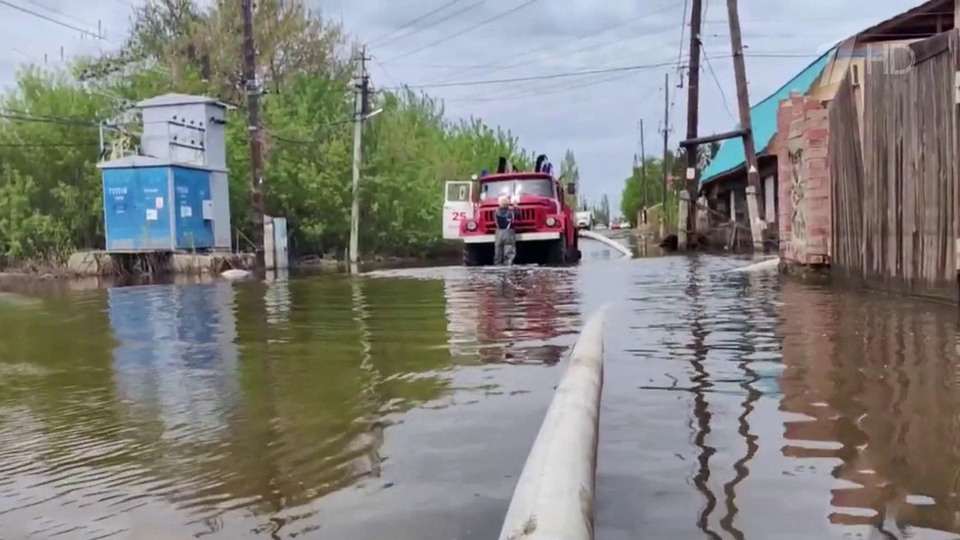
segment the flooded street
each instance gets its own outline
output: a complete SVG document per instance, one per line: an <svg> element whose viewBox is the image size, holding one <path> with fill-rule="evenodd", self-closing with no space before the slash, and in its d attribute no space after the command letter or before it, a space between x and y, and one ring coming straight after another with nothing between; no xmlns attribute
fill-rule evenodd
<svg viewBox="0 0 960 540"><path fill-rule="evenodd" d="M579 268L466 269L458 267L375 272L357 280L342 276L299 277L268 283L211 283L76 290L63 286L0 299L0 538L149 538L414 540L495 539L515 484L580 327L588 315L608 304L605 381L600 432L596 537L600 540L645 538L772 539L851 538L957 538L960 533L960 401L956 306L808 285L771 275L728 274L745 261L709 256L621 260L605 248L595 248Z"/></svg>

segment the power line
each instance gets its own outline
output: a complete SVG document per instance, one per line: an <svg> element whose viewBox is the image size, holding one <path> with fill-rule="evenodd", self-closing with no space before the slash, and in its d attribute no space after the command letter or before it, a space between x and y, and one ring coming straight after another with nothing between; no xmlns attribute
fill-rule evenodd
<svg viewBox="0 0 960 540"><path fill-rule="evenodd" d="M677 65L680 66L682 59L683 48L685 33L688 5L690 0L684 0L683 15L681 21L681 29L680 42L678 54Z"/></svg>
<svg viewBox="0 0 960 540"><path fill-rule="evenodd" d="M428 12L405 23L396 29L386 34L367 42L368 46L372 45L377 42L393 35L449 7L463 0L452 0L444 4L439 7ZM392 41L388 39L385 43ZM412 35L413 34L407 34L407 36Z"/></svg>
<svg viewBox="0 0 960 540"><path fill-rule="evenodd" d="M39 117L16 114L12 114L0 112L0 118L16 121L24 122L43 123L80 127L99 127L99 124L92 122L79 121L52 117Z"/></svg>
<svg viewBox="0 0 960 540"><path fill-rule="evenodd" d="M451 66L463 68L436 82L447 82L457 75L469 70L495 67L484 71L496 71L505 70L524 65L525 62L516 60L529 55L549 48L554 50L582 40L602 35L671 10L676 9L681 4L677 3L656 11L650 12L599 32L574 37L559 43L551 43L533 48L517 54L512 54L505 58L498 58L485 64L473 67L463 66ZM576 54L598 47L596 45L586 47L580 50L573 51L567 54ZM510 60L506 66L497 66L501 61ZM647 37L649 34L626 39L635 39L639 37ZM614 44L626 40L614 40ZM607 42L599 46L611 43Z"/></svg>
<svg viewBox="0 0 960 540"><path fill-rule="evenodd" d="M6 0L0 0L0 5L4 5L17 10L64 27L71 29L101 40L111 41L97 34L71 24L63 22L45 15L11 3Z"/></svg>
<svg viewBox="0 0 960 540"><path fill-rule="evenodd" d="M631 58L633 58L644 53L659 50L659 47L653 47L637 51L631 51ZM594 69L601 69L609 67L615 67L620 60L616 59L612 62L606 62L600 65L594 67ZM583 49L580 51L597 48L597 45L602 46L612 44L609 42L605 42ZM544 90L549 90L556 86L552 85L548 85L540 89ZM656 34L655 32L638 37L648 37ZM615 77L610 80L612 80L623 77ZM635 38L627 38L627 40L633 39ZM560 84L569 84L564 82Z"/></svg>
<svg viewBox="0 0 960 540"><path fill-rule="evenodd" d="M736 123L737 119L734 116L729 106L725 92L713 68L705 47L705 41L701 39L700 44L702 55L709 71L713 79L716 84L721 96L724 108L731 119ZM709 0L705 0L703 15L705 19L709 9Z"/></svg>
<svg viewBox="0 0 960 540"><path fill-rule="evenodd" d="M407 85L403 88L415 89L438 88L448 87L471 86L520 82L539 80L545 80L579 76L639 70L670 66L675 64L672 62L662 62L662 63L639 65L626 66L611 68L558 73L546 75L472 81L430 84L412 85Z"/></svg>
<svg viewBox="0 0 960 540"><path fill-rule="evenodd" d="M92 27L93 25L86 21L79 19L68 14L48 6L39 2L35 0L21 0L23 1L40 8L50 12L55 13L67 19L74 21L74 22Z"/></svg>
<svg viewBox="0 0 960 540"><path fill-rule="evenodd" d="M565 85L551 89L542 89L535 91L524 93L517 93L481 98L449 99L444 102L480 102L521 99L549 95L553 95L621 80L637 74L633 72L627 72L589 82L584 84L572 85ZM653 92L650 92L641 99L640 103L645 102ZM659 85L654 85L651 91L656 91Z"/></svg>
<svg viewBox="0 0 960 540"><path fill-rule="evenodd" d="M387 61L388 62L416 54L422 51L437 45L451 40L466 34L495 21L505 17L536 2L538 0L528 0L520 5L497 15L480 22L461 31L452 35L434 41L426 45L395 57Z"/></svg>
<svg viewBox="0 0 960 540"><path fill-rule="evenodd" d="M377 46L381 47L391 42L417 34L417 33L434 27L461 14L474 9L487 1L485 0L480 0L459 10L453 12L436 20L431 24L423 28L416 29L401 36L377 44Z"/></svg>
<svg viewBox="0 0 960 540"><path fill-rule="evenodd" d="M658 63L644 64L607 68L557 73L545 75L510 78L455 82L430 84L404 85L397 87L387 87L382 90L421 89L456 87L488 85L553 79L609 73L641 70L654 68L675 66L676 62L668 61ZM743 55L747 57L772 58L808 58L817 57L821 55L777 53L754 53ZM732 55L714 56L713 59L724 58L731 58Z"/></svg>
<svg viewBox="0 0 960 540"><path fill-rule="evenodd" d="M0 148L50 148L75 147L98 146L99 142L94 141L80 143L76 142L50 143L0 143Z"/></svg>
<svg viewBox="0 0 960 540"><path fill-rule="evenodd" d="M400 83L391 75L387 69L379 59L375 56L371 56L375 63L380 67L384 74L388 79L388 80L396 85L400 86Z"/></svg>
<svg viewBox="0 0 960 540"><path fill-rule="evenodd" d="M716 84L721 96L724 108L731 119L737 122L737 120L733 114L729 106L726 94L711 64L709 55L707 53L703 43L701 43L701 48L703 51L703 57L710 73L713 79Z"/></svg>

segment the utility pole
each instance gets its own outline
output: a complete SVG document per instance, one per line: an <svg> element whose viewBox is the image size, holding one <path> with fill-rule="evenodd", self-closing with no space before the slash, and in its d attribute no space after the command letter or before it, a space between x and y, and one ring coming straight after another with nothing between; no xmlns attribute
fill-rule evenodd
<svg viewBox="0 0 960 540"><path fill-rule="evenodd" d="M663 154L661 166L662 172L662 187L661 198L660 221L660 240L662 241L666 235L666 200L667 188L668 166L667 162L668 152L669 118L669 73L665 73L664 93L665 99L663 133Z"/></svg>
<svg viewBox="0 0 960 540"><path fill-rule="evenodd" d="M699 85L701 45L702 0L692 0L692 4L689 55L687 123L686 139L696 139L698 132L699 98ZM680 204L686 204L687 208L685 223L678 224L686 230L678 230L678 246L680 250L687 250L688 232L693 230L696 222L696 202L699 190L698 181L698 147L686 147L686 168L685 175L687 183L686 187L689 196L687 201L681 199ZM681 216L685 213L681 210Z"/></svg>
<svg viewBox="0 0 960 540"><path fill-rule="evenodd" d="M260 90L256 74L256 51L253 32L253 0L239 0L241 8L243 40L242 44L243 58L243 74L248 110L248 134L250 149L251 171L251 183L250 187L251 203L254 222L253 237L256 257L255 262L256 269L261 270L265 267L264 238L264 219L265 213L264 200L262 131L260 120Z"/></svg>
<svg viewBox="0 0 960 540"><path fill-rule="evenodd" d="M642 181L643 203L642 222L645 226L647 223L647 210L649 206L649 202L647 180L647 176L644 139L644 122L642 118L640 121L640 134L641 156L641 169Z"/></svg>
<svg viewBox="0 0 960 540"><path fill-rule="evenodd" d="M760 251L763 247L761 211L758 195L760 188L760 179L755 144L753 136L746 75L738 11L737 0L727 0L728 15L731 37L731 43L737 91L737 95L741 128L747 168L747 175L748 185L746 191L752 239L755 251Z"/></svg>
<svg viewBox="0 0 960 540"><path fill-rule="evenodd" d="M955 0L954 5L954 28L960 28L960 1Z"/></svg>
<svg viewBox="0 0 960 540"><path fill-rule="evenodd" d="M349 252L349 260L351 268L351 272L355 273L359 271L358 264L358 245L360 201L359 188L362 159L362 126L366 112L365 107L368 99L369 85L369 78L366 72L366 47L360 49L358 72L355 82L355 103L353 165L352 203L351 212L351 222Z"/></svg>

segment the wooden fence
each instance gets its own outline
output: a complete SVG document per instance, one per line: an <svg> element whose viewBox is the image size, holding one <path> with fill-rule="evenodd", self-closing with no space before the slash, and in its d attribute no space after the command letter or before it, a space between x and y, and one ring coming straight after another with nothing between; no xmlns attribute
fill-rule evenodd
<svg viewBox="0 0 960 540"><path fill-rule="evenodd" d="M957 117L954 84L958 63L958 32L954 30L911 45L914 61L911 69L900 72L871 61L860 90L854 86L849 72L830 108L830 140L829 144L832 218L832 270L840 275L861 279L871 286L923 296L958 300L956 245L958 234L958 171L960 156L957 146ZM862 130L857 104L857 92L863 90Z"/></svg>

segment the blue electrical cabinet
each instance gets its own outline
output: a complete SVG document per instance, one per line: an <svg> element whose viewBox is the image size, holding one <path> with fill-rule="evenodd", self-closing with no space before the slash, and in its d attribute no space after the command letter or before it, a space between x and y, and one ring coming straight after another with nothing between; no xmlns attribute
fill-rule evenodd
<svg viewBox="0 0 960 540"><path fill-rule="evenodd" d="M106 250L116 252L159 251L200 251L214 248L214 217L211 184L212 171L168 162L145 156L133 156L99 164L103 172L103 185L106 241Z"/></svg>

